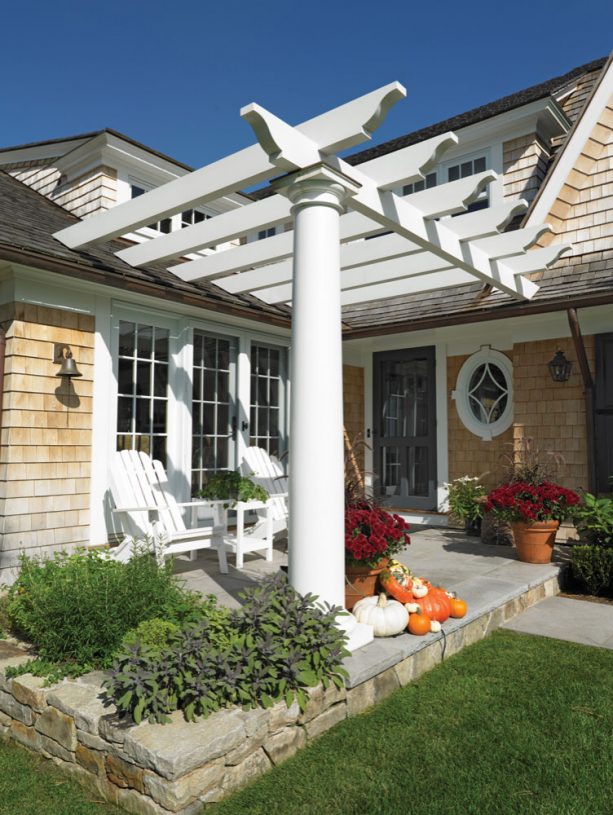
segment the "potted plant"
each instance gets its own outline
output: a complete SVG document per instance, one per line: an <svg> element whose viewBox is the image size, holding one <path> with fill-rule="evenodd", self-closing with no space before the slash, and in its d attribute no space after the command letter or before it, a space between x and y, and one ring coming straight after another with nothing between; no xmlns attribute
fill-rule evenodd
<svg viewBox="0 0 613 815"><path fill-rule="evenodd" d="M346 595L345 600L346 608L350 610L357 601L363 597L375 595L377 576L387 564L390 558L406 547L411 542L408 533L408 525L401 516L387 512L370 501L363 499L358 501L347 503L345 510Z"/></svg>
<svg viewBox="0 0 613 815"><path fill-rule="evenodd" d="M546 481L538 484L533 484L526 481L515 481L498 487L489 493L485 505L485 510L510 523L512 530L519 560L530 563L547 563L551 561L555 539L560 522L573 515L580 499L576 492Z"/></svg>
<svg viewBox="0 0 613 815"><path fill-rule="evenodd" d="M263 487L255 483L250 479L232 471L220 471L211 477L207 483L198 493L198 497L210 500L227 500L233 504L240 502L259 501L266 502L270 496Z"/></svg>
<svg viewBox="0 0 613 815"><path fill-rule="evenodd" d="M486 495L486 489L480 482L480 477L471 477L467 475L455 479L449 483L444 484L448 491L448 502L451 513L463 523L467 534L476 536L480 535L483 512L483 499Z"/></svg>

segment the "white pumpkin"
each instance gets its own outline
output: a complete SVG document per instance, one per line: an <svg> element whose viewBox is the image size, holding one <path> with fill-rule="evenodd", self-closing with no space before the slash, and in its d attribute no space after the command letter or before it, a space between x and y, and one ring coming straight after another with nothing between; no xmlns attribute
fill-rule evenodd
<svg viewBox="0 0 613 815"><path fill-rule="evenodd" d="M433 620L432 620L430 624L430 627L431 633L440 633L442 629L441 623L439 621Z"/></svg>
<svg viewBox="0 0 613 815"><path fill-rule="evenodd" d="M379 637L392 636L401 632L406 628L408 621L408 612L400 602L388 598L384 592L378 596L366 597L358 601L353 608L353 613L358 622L368 624L373 626L375 636Z"/></svg>

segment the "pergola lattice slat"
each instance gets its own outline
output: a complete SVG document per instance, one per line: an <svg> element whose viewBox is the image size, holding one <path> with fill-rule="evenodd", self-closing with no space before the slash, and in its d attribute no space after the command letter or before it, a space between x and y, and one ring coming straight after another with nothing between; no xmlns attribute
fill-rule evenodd
<svg viewBox="0 0 613 815"><path fill-rule="evenodd" d="M170 267L183 280L209 279L230 291L246 291L268 302L292 302L290 455L292 463L290 488L289 579L299 592L312 592L331 604L342 605L344 593L343 423L341 306L479 282L501 290L514 299L529 299L539 288L525 275L543 270L568 248L561 245L525 251L545 230L541 228L501 233L514 215L526 209L525 201L507 202L476 213L464 213L468 203L497 176L490 171L402 198L393 191L405 183L422 177L458 139L452 134L353 166L334 153L367 139L405 90L396 82L294 128L255 103L242 110L255 133L258 144L55 235L70 248L126 234L166 216L245 189L272 178L275 195L182 231L120 252L123 259L133 264L178 257L292 220L294 231ZM348 616L339 618L339 624L350 629L350 648L358 647L373 637ZM313 507L317 509L317 534L313 534ZM321 466L320 450L325 451L325 467Z"/></svg>

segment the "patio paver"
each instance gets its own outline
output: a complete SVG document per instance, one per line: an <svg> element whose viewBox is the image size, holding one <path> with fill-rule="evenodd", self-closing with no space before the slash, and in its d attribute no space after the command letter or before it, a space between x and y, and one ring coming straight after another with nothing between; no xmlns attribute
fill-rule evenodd
<svg viewBox="0 0 613 815"><path fill-rule="evenodd" d="M525 611L509 622L505 623L504 627L515 631L604 648L613 649L613 605L555 596L547 598Z"/></svg>

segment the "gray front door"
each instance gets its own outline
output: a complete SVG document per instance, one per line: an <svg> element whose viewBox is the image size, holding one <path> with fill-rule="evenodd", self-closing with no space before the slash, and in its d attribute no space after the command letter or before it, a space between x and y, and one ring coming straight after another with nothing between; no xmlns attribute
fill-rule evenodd
<svg viewBox="0 0 613 815"><path fill-rule="evenodd" d="M436 510L436 409L435 386L435 351L432 347L374 353L374 434L373 443L376 495L385 506L429 510Z"/></svg>

